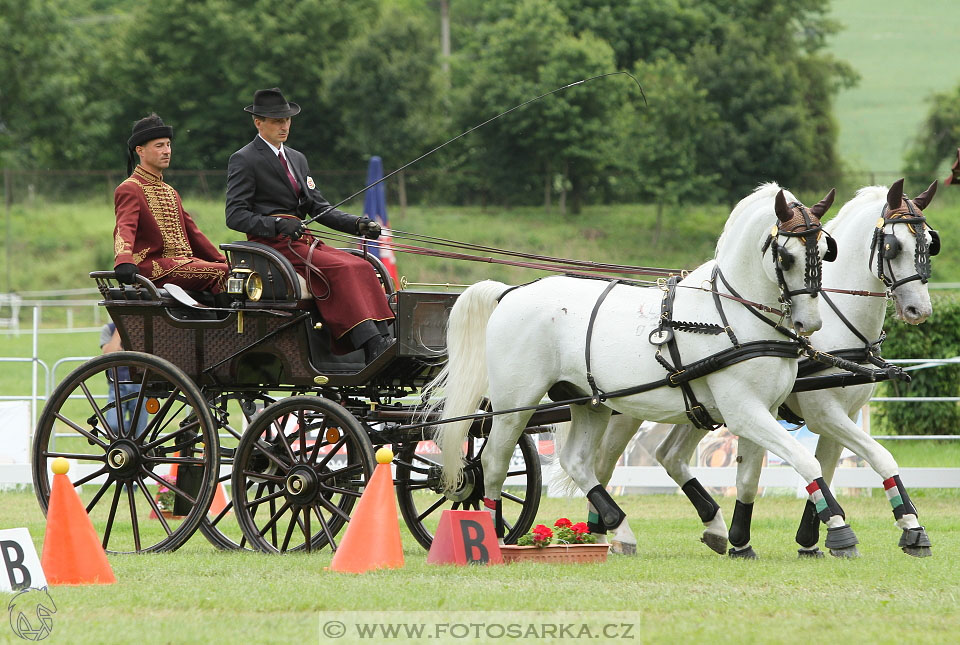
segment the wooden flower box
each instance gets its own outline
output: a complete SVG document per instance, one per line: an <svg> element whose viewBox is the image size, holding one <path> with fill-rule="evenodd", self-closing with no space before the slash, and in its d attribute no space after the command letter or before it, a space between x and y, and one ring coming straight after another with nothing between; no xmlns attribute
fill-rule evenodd
<svg viewBox="0 0 960 645"><path fill-rule="evenodd" d="M504 563L527 561L554 563L571 563L602 562L606 561L609 548L609 544L557 544L544 547L530 546L502 545L500 548Z"/></svg>

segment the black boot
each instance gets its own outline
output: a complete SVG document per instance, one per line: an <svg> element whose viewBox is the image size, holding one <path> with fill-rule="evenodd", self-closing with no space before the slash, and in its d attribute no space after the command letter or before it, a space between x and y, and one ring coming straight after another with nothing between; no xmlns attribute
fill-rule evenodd
<svg viewBox="0 0 960 645"><path fill-rule="evenodd" d="M390 346L390 340L384 336L376 335L364 343L363 346L365 361L368 364L372 362Z"/></svg>

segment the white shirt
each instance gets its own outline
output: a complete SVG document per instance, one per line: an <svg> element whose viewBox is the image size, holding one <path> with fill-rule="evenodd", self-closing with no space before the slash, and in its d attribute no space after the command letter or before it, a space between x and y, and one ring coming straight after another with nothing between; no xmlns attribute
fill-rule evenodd
<svg viewBox="0 0 960 645"><path fill-rule="evenodd" d="M259 137L268 145L275 155L279 156L283 149L283 144L281 141L280 148L276 147L264 138L258 133L258 137ZM285 154L284 157L285 159Z"/></svg>

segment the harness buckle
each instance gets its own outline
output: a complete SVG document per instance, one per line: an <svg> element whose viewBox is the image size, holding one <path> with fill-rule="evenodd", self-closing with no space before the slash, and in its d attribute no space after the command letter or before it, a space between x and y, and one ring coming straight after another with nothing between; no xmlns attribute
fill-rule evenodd
<svg viewBox="0 0 960 645"><path fill-rule="evenodd" d="M687 371L684 369L680 369L668 375L667 379L670 384L675 387L677 387L682 384L674 380L675 377L678 377Z"/></svg>
<svg viewBox="0 0 960 645"><path fill-rule="evenodd" d="M667 278L659 277L656 282L658 288L662 291L667 292L668 290L667 282Z"/></svg>

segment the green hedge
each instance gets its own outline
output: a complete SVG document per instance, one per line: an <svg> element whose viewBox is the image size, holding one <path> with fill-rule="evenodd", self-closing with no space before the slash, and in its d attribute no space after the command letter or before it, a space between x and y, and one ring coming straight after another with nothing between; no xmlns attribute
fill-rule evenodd
<svg viewBox="0 0 960 645"><path fill-rule="evenodd" d="M883 346L883 356L888 359L903 358L950 358L960 355L960 296L955 292L932 292L933 313L926 322L918 326L909 325L895 318L892 301L889 306L885 327L887 338ZM874 404L874 434L960 434L960 406L955 402L888 402ZM883 383L878 388L876 396L957 396L960 391L960 365L947 365L911 371L911 383L893 382Z"/></svg>

